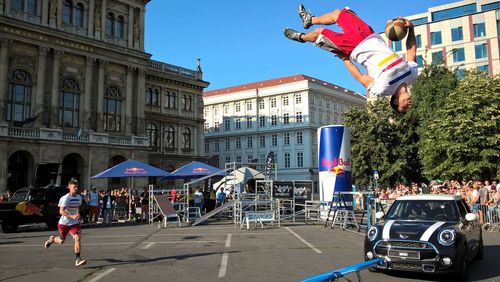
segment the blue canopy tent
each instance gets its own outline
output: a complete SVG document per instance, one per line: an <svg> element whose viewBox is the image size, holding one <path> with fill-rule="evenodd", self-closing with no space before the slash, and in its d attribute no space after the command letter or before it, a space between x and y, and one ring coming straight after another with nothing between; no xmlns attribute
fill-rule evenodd
<svg viewBox="0 0 500 282"><path fill-rule="evenodd" d="M191 161L193 162L188 163L172 172L170 176L165 177L164 179L182 179L197 178L209 175L216 173L220 173L222 177L225 173L221 170L207 164L196 161Z"/></svg>
<svg viewBox="0 0 500 282"><path fill-rule="evenodd" d="M103 178L126 177L166 177L172 175L168 172L136 160L127 160L98 174L91 177L94 178Z"/></svg>

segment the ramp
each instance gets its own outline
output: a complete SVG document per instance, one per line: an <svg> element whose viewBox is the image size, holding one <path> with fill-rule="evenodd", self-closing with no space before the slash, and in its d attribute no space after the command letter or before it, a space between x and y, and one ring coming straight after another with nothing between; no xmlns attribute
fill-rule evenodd
<svg viewBox="0 0 500 282"><path fill-rule="evenodd" d="M166 227L167 222L167 218L177 218L177 222L180 226L180 218L177 212L166 195L154 195L154 199L160 211L164 218L164 227Z"/></svg>
<svg viewBox="0 0 500 282"><path fill-rule="evenodd" d="M229 202L228 202L220 206L201 217L196 219L196 221L191 225L194 226L195 226L205 221L215 215L223 211L228 209L233 205L233 201Z"/></svg>

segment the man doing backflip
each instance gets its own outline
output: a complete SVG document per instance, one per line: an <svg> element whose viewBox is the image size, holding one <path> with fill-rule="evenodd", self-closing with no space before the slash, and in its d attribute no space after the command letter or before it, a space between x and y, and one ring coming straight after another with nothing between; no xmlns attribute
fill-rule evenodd
<svg viewBox="0 0 500 282"><path fill-rule="evenodd" d="M81 266L87 263L85 260L81 259L80 254L81 243L80 238L81 238L80 219L79 209L82 202L81 196L77 193L78 189L78 182L75 180L69 180L68 185L69 193L60 198L58 205L60 209L59 212L61 216L58 224L59 236L50 236L48 240L45 243L45 248L49 248L54 243L59 244L63 244L68 233L72 234L74 241L74 250L76 257L75 266Z"/></svg>
<svg viewBox="0 0 500 282"><path fill-rule="evenodd" d="M357 80L374 96L391 96L391 106L396 112L404 113L411 106L411 97L408 92L408 86L416 81L418 74L416 60L416 43L413 24L405 18L405 27L409 28L406 44L407 50L406 61L401 58L387 45L379 34L374 32L372 28L364 22L351 10L347 7L341 10L337 10L317 17L308 12L303 5L299 5L299 15L306 30L313 25L329 25L337 23L342 29L344 33L338 33L326 28L320 28L308 33L301 33L289 28L285 28L285 36L292 40L300 42L312 42L318 47L333 53L341 59L350 73ZM366 74L362 74L352 60L366 67Z"/></svg>

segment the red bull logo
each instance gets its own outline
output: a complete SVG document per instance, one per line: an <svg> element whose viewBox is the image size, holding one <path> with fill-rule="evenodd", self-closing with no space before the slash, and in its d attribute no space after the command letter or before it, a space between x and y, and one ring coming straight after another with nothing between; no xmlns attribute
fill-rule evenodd
<svg viewBox="0 0 500 282"><path fill-rule="evenodd" d="M207 168L199 167L200 168L195 168L193 169L193 173L203 173L208 171L208 170Z"/></svg>
<svg viewBox="0 0 500 282"><path fill-rule="evenodd" d="M132 175L146 174L147 172L142 168L133 167L131 168L126 168L125 170L125 174Z"/></svg>
<svg viewBox="0 0 500 282"><path fill-rule="evenodd" d="M345 166L351 166L350 159L351 158L346 159L340 158L334 158L333 160L329 160L324 158L321 160L323 168L324 167L328 167Z"/></svg>
<svg viewBox="0 0 500 282"><path fill-rule="evenodd" d="M338 166L336 166L334 167L330 170L328 171L336 174L341 174L345 172L346 171Z"/></svg>

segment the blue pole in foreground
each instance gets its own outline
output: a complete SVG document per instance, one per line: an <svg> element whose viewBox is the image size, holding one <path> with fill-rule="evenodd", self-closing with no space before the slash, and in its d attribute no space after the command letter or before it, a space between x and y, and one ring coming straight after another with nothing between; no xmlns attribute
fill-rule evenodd
<svg viewBox="0 0 500 282"><path fill-rule="evenodd" d="M338 278L344 277L346 274L357 271L361 270L368 267L373 266L383 261L384 260L380 258L376 258L371 260L356 264L337 270L332 271L323 273L305 278L300 282L315 282L330 281L334 281Z"/></svg>

